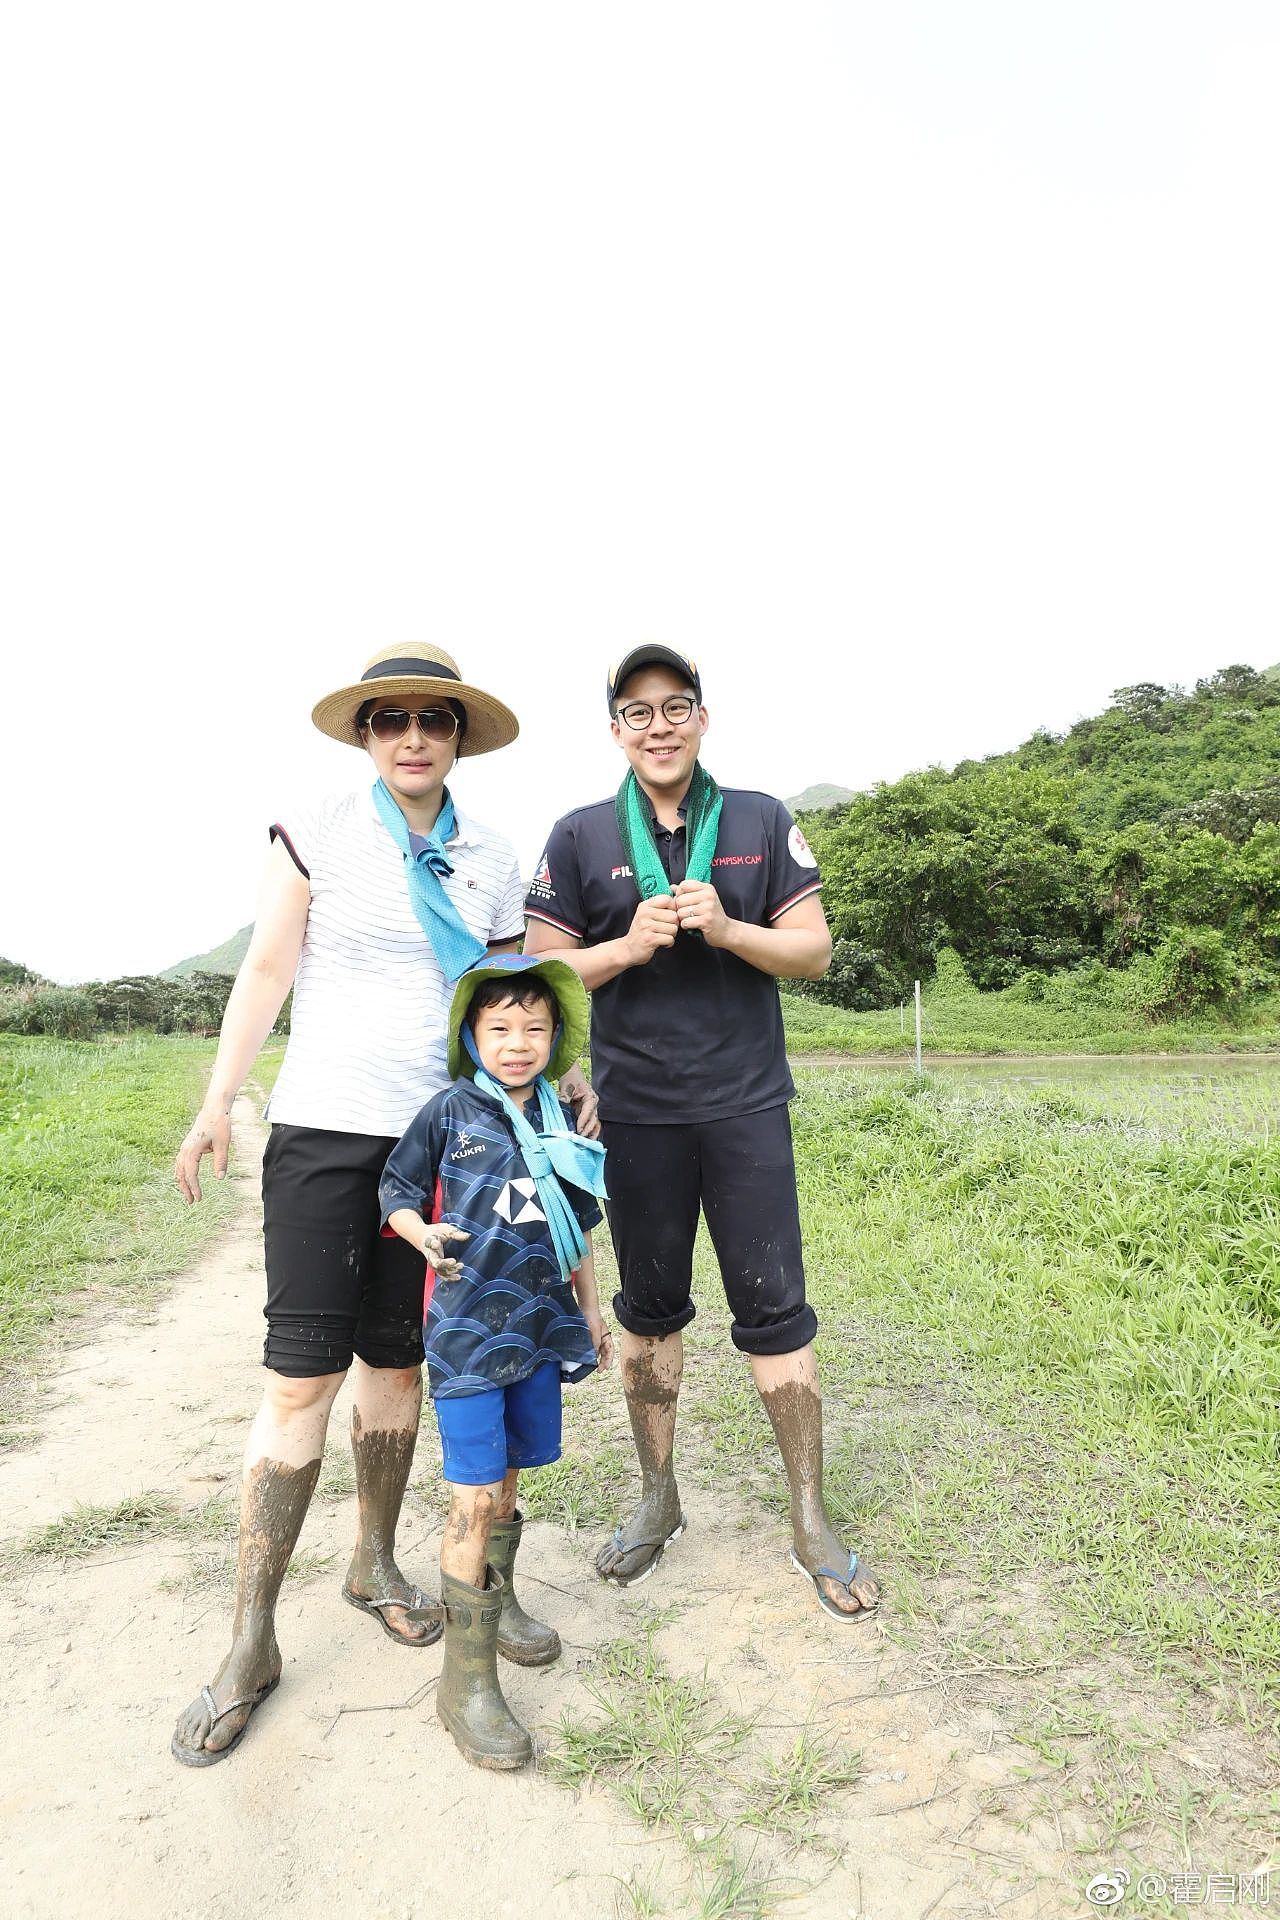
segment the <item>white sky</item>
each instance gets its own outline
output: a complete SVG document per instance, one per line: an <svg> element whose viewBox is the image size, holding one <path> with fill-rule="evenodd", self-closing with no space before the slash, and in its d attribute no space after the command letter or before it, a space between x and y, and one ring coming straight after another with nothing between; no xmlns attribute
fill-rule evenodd
<svg viewBox="0 0 1280 1920"><path fill-rule="evenodd" d="M1267 0L702 4L698 0L470 5L57 4L9 8L0 40L0 260L0 506L5 714L0 952L64 980L156 969L217 942L251 917L267 822L322 791L370 778L357 756L310 729L309 707L390 642L442 643L523 719L515 747L462 765L454 791L533 860L556 813L610 792L621 772L602 699L606 662L645 637L685 646L701 661L712 724L705 759L721 781L790 794L819 779L855 786L1015 745L1041 723L1060 730L1134 679L1188 682L1229 662L1280 660L1276 535L1280 522L1280 12Z"/></svg>

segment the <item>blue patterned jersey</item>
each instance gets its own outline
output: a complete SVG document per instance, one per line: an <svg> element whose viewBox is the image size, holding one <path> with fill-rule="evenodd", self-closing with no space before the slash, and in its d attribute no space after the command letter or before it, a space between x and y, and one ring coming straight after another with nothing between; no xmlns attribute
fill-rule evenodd
<svg viewBox="0 0 1280 1920"><path fill-rule="evenodd" d="M553 1360L566 1380L583 1379L597 1365L591 1338L571 1284L562 1279L546 1220L538 1204L536 1191L506 1115L468 1079L460 1078L425 1105L390 1155L378 1189L383 1223L401 1207L464 1230L471 1238L448 1246L463 1268L457 1281L442 1280L427 1265L424 1301L424 1337L431 1397L461 1395L513 1384ZM563 1182L565 1193L584 1232L603 1218L595 1197Z"/></svg>

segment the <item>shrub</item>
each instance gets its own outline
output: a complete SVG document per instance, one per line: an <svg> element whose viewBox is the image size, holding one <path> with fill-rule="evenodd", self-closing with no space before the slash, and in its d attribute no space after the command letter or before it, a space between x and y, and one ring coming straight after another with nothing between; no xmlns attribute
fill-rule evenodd
<svg viewBox="0 0 1280 1920"><path fill-rule="evenodd" d="M1226 1002L1240 987L1239 965L1222 933L1212 928L1178 926L1170 930L1153 954L1144 956L1132 971L1139 995L1138 1003L1151 1019L1181 1018Z"/></svg>
<svg viewBox="0 0 1280 1920"><path fill-rule="evenodd" d="M901 996L898 983L878 955L855 940L840 938L834 941L831 965L823 978L811 981L794 980L786 983L787 990L820 1002L854 1011L872 1011L895 1005ZM283 1027L277 1022L276 1031L288 1031L287 1016L290 1006L288 1001L282 1013Z"/></svg>
<svg viewBox="0 0 1280 1920"><path fill-rule="evenodd" d="M0 996L0 1029L26 1035L47 1035L61 1038L86 1039L93 1035L95 1022L93 999L81 989L42 985L15 989Z"/></svg>
<svg viewBox="0 0 1280 1920"><path fill-rule="evenodd" d="M952 947L941 947L936 955L933 992L938 998L953 999L975 996L977 990L962 958Z"/></svg>

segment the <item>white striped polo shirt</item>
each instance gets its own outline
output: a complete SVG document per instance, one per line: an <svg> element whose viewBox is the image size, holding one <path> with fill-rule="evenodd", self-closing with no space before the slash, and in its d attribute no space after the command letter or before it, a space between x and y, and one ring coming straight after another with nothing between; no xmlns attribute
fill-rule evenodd
<svg viewBox="0 0 1280 1920"><path fill-rule="evenodd" d="M376 813L370 790L330 798L308 814L274 827L310 883L310 910L294 987L289 1044L267 1111L272 1122L391 1137L401 1135L425 1103L450 1082L446 1061L448 1014L453 992L411 907L402 855ZM484 943L518 939L523 931L523 893L515 851L509 843L456 809L457 831L447 845L455 873L442 884L467 927Z"/></svg>

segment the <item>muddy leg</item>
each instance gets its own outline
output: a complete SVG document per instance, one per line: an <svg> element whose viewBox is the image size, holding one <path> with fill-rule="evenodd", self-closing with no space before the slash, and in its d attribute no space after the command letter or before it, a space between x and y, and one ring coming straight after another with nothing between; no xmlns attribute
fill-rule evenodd
<svg viewBox="0 0 1280 1920"><path fill-rule="evenodd" d="M683 1364L683 1340L679 1332L657 1339L640 1337L624 1330L621 1335L623 1382L642 1480L640 1503L621 1528L621 1544L612 1539L597 1553L596 1568L603 1576L625 1582L636 1578L655 1557L655 1551L684 1524L673 1466L674 1431Z"/></svg>
<svg viewBox="0 0 1280 1920"><path fill-rule="evenodd" d="M514 1519L517 1507L519 1468L508 1468L495 1504L494 1519L498 1521L510 1521Z"/></svg>
<svg viewBox="0 0 1280 1920"><path fill-rule="evenodd" d="M441 1548L440 1563L442 1575L483 1591L486 1586L486 1571L490 1533L503 1492L503 1483L476 1486L446 1483L451 1503Z"/></svg>
<svg viewBox="0 0 1280 1920"><path fill-rule="evenodd" d="M236 1604L231 1647L209 1688L217 1706L258 1693L278 1677L282 1666L273 1623L276 1600L317 1480L330 1410L344 1374L299 1380L269 1372L263 1402L251 1428L244 1462ZM176 1735L180 1744L191 1750L221 1751L241 1731L253 1710L249 1704L212 1723L205 1703L198 1697L178 1720Z"/></svg>
<svg viewBox="0 0 1280 1920"><path fill-rule="evenodd" d="M503 1578L502 1607L498 1638L498 1653L514 1664L544 1667L560 1656L563 1647L557 1629L528 1615L517 1594L514 1574L523 1534L523 1517L517 1509L519 1469L508 1469L498 1495L488 1543L488 1563Z"/></svg>
<svg viewBox="0 0 1280 1920"><path fill-rule="evenodd" d="M421 1369L374 1369L357 1358L352 1369L353 1400L351 1430L359 1511L359 1534L346 1585L361 1598L381 1599L390 1594L403 1594L408 1604L413 1586L401 1573L394 1559L395 1533L415 1451L422 1396ZM428 1622L409 1620L401 1608L391 1607L383 1615L392 1631L407 1641L423 1640L433 1632Z"/></svg>
<svg viewBox="0 0 1280 1920"><path fill-rule="evenodd" d="M506 1587L502 1576L489 1562L490 1537L496 1509L503 1496L504 1482L475 1486L447 1482L451 1503L441 1551L441 1591L445 1614L445 1657L436 1692L436 1709L466 1759L481 1767L503 1769L522 1767L532 1756L532 1740L510 1710L497 1679L496 1665Z"/></svg>
<svg viewBox="0 0 1280 1920"><path fill-rule="evenodd" d="M821 1566L844 1569L849 1558L826 1514L823 1492L823 1453L821 1397L814 1353L811 1345L796 1352L777 1356L752 1356L753 1375L773 1429L789 1480L794 1547L798 1558L811 1573ZM841 1611L853 1613L875 1604L879 1588L870 1573L860 1568L853 1581L853 1597L833 1581L822 1581L823 1590Z"/></svg>

